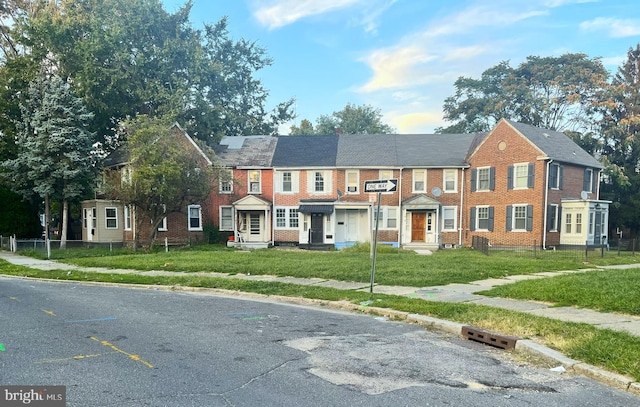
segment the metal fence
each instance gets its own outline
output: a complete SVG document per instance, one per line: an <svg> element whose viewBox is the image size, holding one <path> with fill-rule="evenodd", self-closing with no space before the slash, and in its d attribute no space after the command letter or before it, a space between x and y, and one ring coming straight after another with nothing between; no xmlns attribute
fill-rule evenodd
<svg viewBox="0 0 640 407"><path fill-rule="evenodd" d="M611 241L597 245L577 242L568 244L556 245L544 247L538 242L534 241L530 244L524 244L518 245L511 244L507 245L491 244L488 238L475 235L472 239L472 248L481 252L486 255L503 255L534 258L547 258L580 260L585 261L591 258L609 256L622 256L635 255L637 251L640 254L640 241L637 239L615 239Z"/></svg>

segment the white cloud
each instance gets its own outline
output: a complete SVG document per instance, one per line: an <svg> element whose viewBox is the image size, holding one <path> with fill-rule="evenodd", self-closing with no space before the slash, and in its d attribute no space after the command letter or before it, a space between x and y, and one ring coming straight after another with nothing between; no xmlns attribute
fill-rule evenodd
<svg viewBox="0 0 640 407"><path fill-rule="evenodd" d="M599 0L548 0L543 3L546 7L554 8L563 6L568 5L575 4L592 3L601 1Z"/></svg>
<svg viewBox="0 0 640 407"><path fill-rule="evenodd" d="M610 37L617 38L636 36L640 35L640 20L636 19L618 19L601 17L588 21L582 22L580 25L580 29L584 31L602 31L607 32Z"/></svg>
<svg viewBox="0 0 640 407"><path fill-rule="evenodd" d="M266 26L270 29L274 29L291 24L300 19L310 16L322 14L336 10L349 7L364 0L325 0L321 1L311 0L279 0L274 2L270 2L270 5L259 5L254 13L254 15L260 23Z"/></svg>

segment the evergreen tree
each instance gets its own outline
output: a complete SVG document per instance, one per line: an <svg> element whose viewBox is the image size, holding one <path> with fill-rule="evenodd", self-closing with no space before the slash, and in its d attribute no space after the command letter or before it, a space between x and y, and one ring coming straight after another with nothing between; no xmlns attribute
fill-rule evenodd
<svg viewBox="0 0 640 407"><path fill-rule="evenodd" d="M17 158L6 161L3 166L8 171L15 190L26 198L30 198L35 194L45 201L45 225L47 236L50 219L50 199L59 199L62 203L61 249L66 247L69 202L80 199L87 191L95 176L95 158L93 151L94 135L87 130L92 114L87 111L80 98L74 95L70 84L55 74L50 73L43 69L35 81L30 84L25 102L21 107L22 120L17 124L18 136L16 141L18 152Z"/></svg>

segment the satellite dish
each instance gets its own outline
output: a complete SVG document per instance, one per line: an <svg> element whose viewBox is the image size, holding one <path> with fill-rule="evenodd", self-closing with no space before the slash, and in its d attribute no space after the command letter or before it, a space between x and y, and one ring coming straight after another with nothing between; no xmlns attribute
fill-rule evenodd
<svg viewBox="0 0 640 407"><path fill-rule="evenodd" d="M582 191L580 195L582 200L586 200L588 197L588 193L586 191Z"/></svg>
<svg viewBox="0 0 640 407"><path fill-rule="evenodd" d="M442 190L438 187L434 187L431 191L432 195L436 197L438 197L442 194Z"/></svg>

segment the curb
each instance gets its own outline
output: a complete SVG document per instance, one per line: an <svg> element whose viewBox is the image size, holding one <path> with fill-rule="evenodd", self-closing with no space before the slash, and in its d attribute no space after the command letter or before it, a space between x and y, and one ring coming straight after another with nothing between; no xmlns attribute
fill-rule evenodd
<svg viewBox="0 0 640 407"><path fill-rule="evenodd" d="M366 305L360 305L345 301L334 301L272 295L212 288L182 286L178 285L170 286L118 283L112 283L70 280L47 279L6 275L2 275L2 277L28 280L100 286L113 286L129 288L150 290L196 292L211 293L231 297L248 297L254 300L266 300L289 304L309 306L321 306L351 312L364 313L383 316L388 318L418 325L427 329L440 331L468 339L463 333L463 329L469 325L418 314L411 313L385 308L373 307ZM612 387L640 396L640 382L636 382L633 378L610 372L601 368L586 364L568 357L557 351L530 340L517 339L515 343L515 351L536 356L552 364L562 365L567 370L592 379Z"/></svg>

